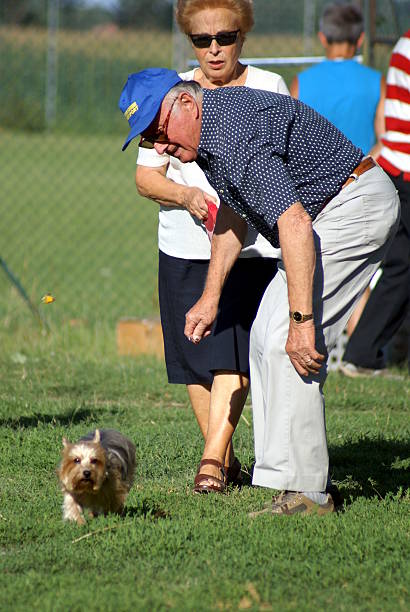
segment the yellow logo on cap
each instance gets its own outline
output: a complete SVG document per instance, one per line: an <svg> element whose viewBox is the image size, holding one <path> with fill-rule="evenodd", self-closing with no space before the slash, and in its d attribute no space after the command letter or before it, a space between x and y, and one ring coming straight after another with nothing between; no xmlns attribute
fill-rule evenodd
<svg viewBox="0 0 410 612"><path fill-rule="evenodd" d="M126 110L124 113L125 116L128 121L132 115L136 112L137 112L139 107L138 106L136 103L137 102L133 102Z"/></svg>

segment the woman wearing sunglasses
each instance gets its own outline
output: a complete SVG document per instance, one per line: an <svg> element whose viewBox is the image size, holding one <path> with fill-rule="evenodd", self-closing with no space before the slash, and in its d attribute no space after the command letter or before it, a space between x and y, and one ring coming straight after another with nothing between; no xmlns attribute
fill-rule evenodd
<svg viewBox="0 0 410 612"><path fill-rule="evenodd" d="M213 222L211 213L220 202L196 162L184 164L175 158L156 154L150 138L141 139L137 163L136 183L139 193L160 203L159 222L159 295L168 379L171 384L186 384L191 404L206 443L194 485L194 492L223 492L228 484L241 484L241 465L235 456L231 440L246 400L249 388L249 370L248 357L250 328L265 289L276 272L275 251L267 241L253 230L249 230L241 256L230 273L221 298L218 316L212 334L198 345L191 344L184 336L185 314L202 294L211 253L210 232ZM190 40L200 67L180 75L183 80L195 80L203 87L244 86L288 94L285 83L279 75L241 64L239 59L246 34L254 24L252 0L178 0L176 12L178 25ZM155 140L166 140L169 115L155 135Z"/></svg>

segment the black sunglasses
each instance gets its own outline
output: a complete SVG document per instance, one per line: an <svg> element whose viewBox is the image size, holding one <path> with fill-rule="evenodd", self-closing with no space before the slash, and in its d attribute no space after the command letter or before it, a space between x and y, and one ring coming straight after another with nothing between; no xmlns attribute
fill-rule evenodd
<svg viewBox="0 0 410 612"><path fill-rule="evenodd" d="M233 31L227 31L219 32L215 35L203 34L190 34L189 36L193 44L197 48L207 48L211 46L213 40L215 40L219 46L228 46L233 44L236 42L240 29Z"/></svg>

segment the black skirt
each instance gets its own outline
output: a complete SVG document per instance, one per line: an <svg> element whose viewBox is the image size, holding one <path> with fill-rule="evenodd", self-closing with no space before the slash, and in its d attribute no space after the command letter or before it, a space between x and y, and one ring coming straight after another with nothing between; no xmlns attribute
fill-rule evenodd
<svg viewBox="0 0 410 612"><path fill-rule="evenodd" d="M164 339L165 357L169 383L190 384L212 383L214 372L220 370L240 372L249 375L249 338L250 330L264 292L277 270L276 260L262 257L237 260L230 273L223 290L219 306L218 315L212 330L212 334L196 345L190 342L184 335L185 315L201 296L204 287L209 264L209 260L188 260L169 256L159 251L159 298L161 318Z"/></svg>

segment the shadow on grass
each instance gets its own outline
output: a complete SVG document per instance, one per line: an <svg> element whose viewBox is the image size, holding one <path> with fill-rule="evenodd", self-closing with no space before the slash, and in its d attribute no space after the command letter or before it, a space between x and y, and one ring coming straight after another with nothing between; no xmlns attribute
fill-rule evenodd
<svg viewBox="0 0 410 612"><path fill-rule="evenodd" d="M29 416L20 416L13 418L6 418L0 419L0 427L8 427L14 429L35 427L46 424L51 424L61 426L71 425L83 422L89 422L93 420L95 416L93 410L88 408L77 409L71 410L63 414L50 414L34 413ZM100 416L101 409L98 410Z"/></svg>
<svg viewBox="0 0 410 612"><path fill-rule="evenodd" d="M331 446L329 450L332 480L336 481L346 499L350 498L353 500L359 497L371 498L377 496L382 499L388 496L396 496L410 486L409 468L410 460L410 442L405 440L387 440L381 437L377 438L363 437L356 441L346 442L340 446Z"/></svg>
<svg viewBox="0 0 410 612"><path fill-rule="evenodd" d="M358 440L345 443L339 446L330 445L329 450L331 479L336 483L346 501L352 501L360 497L372 498L376 496L382 499L386 497L399 495L410 487L410 442L406 440L388 440L381 437L375 438L362 437ZM253 466L243 465L243 487L252 486Z"/></svg>
<svg viewBox="0 0 410 612"><path fill-rule="evenodd" d="M242 470L241 470L243 481L242 486L244 487L248 487L252 486L252 480L253 470L254 464L253 464L249 466L245 465L242 465Z"/></svg>
<svg viewBox="0 0 410 612"><path fill-rule="evenodd" d="M169 513L150 501L146 500L143 500L141 506L126 506L123 513L124 518L136 517L140 517L149 518L155 520L161 519L170 518Z"/></svg>

